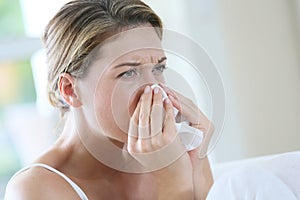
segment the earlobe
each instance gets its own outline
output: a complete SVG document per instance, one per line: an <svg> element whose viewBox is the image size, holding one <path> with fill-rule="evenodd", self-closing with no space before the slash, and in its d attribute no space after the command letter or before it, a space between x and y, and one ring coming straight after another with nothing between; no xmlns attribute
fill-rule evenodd
<svg viewBox="0 0 300 200"><path fill-rule="evenodd" d="M58 84L59 90L62 97L66 103L73 107L78 107L82 105L82 104L77 93L76 94L75 82L75 78L69 74L67 73L62 73L61 75L60 73Z"/></svg>

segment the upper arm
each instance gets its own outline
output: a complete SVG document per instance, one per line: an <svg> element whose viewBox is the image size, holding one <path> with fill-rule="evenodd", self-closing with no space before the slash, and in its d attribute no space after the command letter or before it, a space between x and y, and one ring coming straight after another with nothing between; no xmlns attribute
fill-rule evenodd
<svg viewBox="0 0 300 200"><path fill-rule="evenodd" d="M51 172L41 169L30 169L24 172L11 179L6 188L4 200L37 200L70 199L74 200L78 199L78 195L74 191L72 187L63 179L61 177L57 176Z"/></svg>
<svg viewBox="0 0 300 200"><path fill-rule="evenodd" d="M29 177L25 175L21 174L12 179L8 184L6 187L6 190L4 199L7 200L31 200L44 199L42 194L45 192L43 192L42 181L37 181L36 177Z"/></svg>

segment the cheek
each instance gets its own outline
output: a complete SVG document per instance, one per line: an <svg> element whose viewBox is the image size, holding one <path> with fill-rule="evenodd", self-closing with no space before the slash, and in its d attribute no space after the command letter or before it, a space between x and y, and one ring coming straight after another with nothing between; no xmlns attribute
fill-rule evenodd
<svg viewBox="0 0 300 200"><path fill-rule="evenodd" d="M113 108L119 104L115 104L113 100L115 95L114 94L114 85L110 80L106 79L101 79L97 85L97 87L95 91L94 97L91 96L90 98L93 98L93 106L94 114L98 128L103 134L109 137L116 137L117 133L121 132L120 131L117 126L116 121L115 113L113 113Z"/></svg>
<svg viewBox="0 0 300 200"><path fill-rule="evenodd" d="M135 105L130 100L133 92L132 91L133 85L129 86L124 84L115 84L117 83L108 84L108 82L100 83L97 88L94 100L96 119L97 123L99 127L106 136L111 137L118 139L124 138L125 134L127 134L131 115L130 114L130 110L135 110Z"/></svg>
<svg viewBox="0 0 300 200"><path fill-rule="evenodd" d="M120 86L116 86L113 91L112 93L111 104L112 113L114 122L118 127L120 129L125 133L129 132L128 131L130 118L131 116L129 111L130 103L130 89L128 89L124 85Z"/></svg>
<svg viewBox="0 0 300 200"><path fill-rule="evenodd" d="M144 83L140 84L119 82L120 83L110 84L100 84L95 100L95 106L98 124L102 129L106 135L111 136L117 138L121 138L128 133L130 119L134 112L146 85L150 83Z"/></svg>
<svg viewBox="0 0 300 200"><path fill-rule="evenodd" d="M129 128L130 119L134 112L136 108L137 104L144 89L136 84L127 84L121 83L123 84L116 85L112 93L112 98L111 105L112 113L114 121L118 127L120 129L125 133L127 133Z"/></svg>
<svg viewBox="0 0 300 200"><path fill-rule="evenodd" d="M143 92L144 88L140 89L132 93L129 99L129 106L128 111L130 116L132 116L136 108L141 96Z"/></svg>
<svg viewBox="0 0 300 200"><path fill-rule="evenodd" d="M97 124L102 130L102 131L106 132L110 129L109 127L112 123L112 116L111 105L110 100L111 98L110 94L106 93L104 94L103 90L98 90L95 95L94 100L94 110L96 118Z"/></svg>

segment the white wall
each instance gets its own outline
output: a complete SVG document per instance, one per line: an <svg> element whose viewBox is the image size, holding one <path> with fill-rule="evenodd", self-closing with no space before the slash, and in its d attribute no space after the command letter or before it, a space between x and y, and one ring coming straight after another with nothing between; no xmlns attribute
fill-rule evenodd
<svg viewBox="0 0 300 200"><path fill-rule="evenodd" d="M226 106L227 112L223 134L214 151L212 157L218 162L290 151L300 149L300 99L300 75L299 48L297 44L299 37L295 32L296 22L295 17L297 13L293 13L293 5L296 1L289 1L255 0L251 1L231 0L192 0L188 1L180 0L164 1L148 0L146 1L162 18L166 27L179 31L193 38L203 46L214 61L223 79L227 102Z"/></svg>
<svg viewBox="0 0 300 200"><path fill-rule="evenodd" d="M245 151L245 157L276 153L300 149L300 129L299 125L300 119L300 77L299 46L297 46L297 40L294 27L296 26L290 5L290 1L255 0L251 1L230 0L221 0L219 5L221 15L220 16L228 60L228 65L233 78L234 83L233 88L237 101L238 114L242 128L242 132L235 134L240 134L244 135L245 139L244 147Z"/></svg>

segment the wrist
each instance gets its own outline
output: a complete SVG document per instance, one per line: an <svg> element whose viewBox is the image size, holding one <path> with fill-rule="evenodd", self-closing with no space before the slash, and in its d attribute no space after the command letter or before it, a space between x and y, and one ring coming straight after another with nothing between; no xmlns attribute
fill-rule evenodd
<svg viewBox="0 0 300 200"><path fill-rule="evenodd" d="M189 157L186 153L175 162L168 166L155 172L154 173L156 178L159 197L159 199L193 199L194 194L193 173L191 163Z"/></svg>

